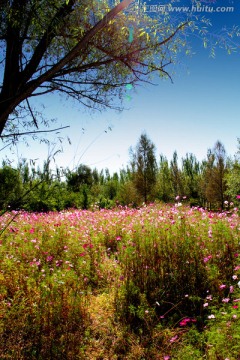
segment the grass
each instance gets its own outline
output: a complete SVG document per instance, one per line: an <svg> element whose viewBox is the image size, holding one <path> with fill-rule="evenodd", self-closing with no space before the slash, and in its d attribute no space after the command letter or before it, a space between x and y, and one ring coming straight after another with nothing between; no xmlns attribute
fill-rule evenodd
<svg viewBox="0 0 240 360"><path fill-rule="evenodd" d="M2 229L15 214L15 219L2 234L0 241L0 359L110 359L179 359L240 360L240 354L240 264L239 260L240 220L236 209L231 213L213 213L200 209L181 206L149 205L139 209L121 208L91 212L75 210L49 214L20 212L16 214L8 213L1 217Z"/></svg>

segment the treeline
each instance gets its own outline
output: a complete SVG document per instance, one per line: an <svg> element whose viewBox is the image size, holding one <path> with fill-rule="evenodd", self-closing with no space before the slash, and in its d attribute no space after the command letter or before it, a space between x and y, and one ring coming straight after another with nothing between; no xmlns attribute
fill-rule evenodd
<svg viewBox="0 0 240 360"><path fill-rule="evenodd" d="M144 202L162 201L168 203L174 203L176 199L187 201L190 205L205 207L212 210L224 209L239 204L238 196L240 192L240 161L239 157L240 143L236 156L232 159L227 157L224 145L218 140L213 148L207 151L206 159L200 162L193 154L187 154L180 162L176 151L170 161L162 154L157 161L155 145L144 132L140 137L136 146L130 149L130 160L128 166L111 175L108 169L99 171L82 164L74 170L57 168L54 172L50 167L50 162L45 162L43 169L37 168L23 159L15 169L4 161L0 170L0 207L1 211L23 209L30 211L51 211L72 208L90 209L95 208L111 208L118 205L139 206Z"/></svg>

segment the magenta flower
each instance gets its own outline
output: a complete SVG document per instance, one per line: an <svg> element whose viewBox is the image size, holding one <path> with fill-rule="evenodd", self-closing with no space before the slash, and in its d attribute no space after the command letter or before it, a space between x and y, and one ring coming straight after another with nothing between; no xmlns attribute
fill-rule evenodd
<svg viewBox="0 0 240 360"><path fill-rule="evenodd" d="M236 199L240 200L240 195L238 195L237 194Z"/></svg>
<svg viewBox="0 0 240 360"><path fill-rule="evenodd" d="M208 262L212 257L212 255L208 255L210 256L204 257L203 262L204 260L204 263Z"/></svg>
<svg viewBox="0 0 240 360"><path fill-rule="evenodd" d="M186 318L182 320L179 324L181 326L186 326L191 320L192 319Z"/></svg>
<svg viewBox="0 0 240 360"><path fill-rule="evenodd" d="M192 318L185 318L179 323L181 327L182 326L186 326L188 324L197 322L196 321L196 319Z"/></svg>

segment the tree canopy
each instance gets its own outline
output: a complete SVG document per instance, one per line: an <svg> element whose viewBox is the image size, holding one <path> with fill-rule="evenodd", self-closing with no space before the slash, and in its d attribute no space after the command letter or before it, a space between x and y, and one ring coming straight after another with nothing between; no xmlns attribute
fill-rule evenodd
<svg viewBox="0 0 240 360"><path fill-rule="evenodd" d="M0 136L4 138L12 134L17 135L22 131L38 131L41 124L41 117L31 108L31 99L49 93L58 93L73 98L80 103L90 108L119 107L121 103L114 103L114 99L122 99L128 83L132 85L140 81L148 81L151 73L156 72L161 76L169 76L166 67L174 61L174 57L180 46L187 45L183 35L187 23L179 19L173 20L166 16L162 16L162 20L151 18L141 10L137 11L126 11L134 0L116 1L117 5L111 9L108 1L83 0L4 0L0 2L0 45L1 49L0 68Z"/></svg>

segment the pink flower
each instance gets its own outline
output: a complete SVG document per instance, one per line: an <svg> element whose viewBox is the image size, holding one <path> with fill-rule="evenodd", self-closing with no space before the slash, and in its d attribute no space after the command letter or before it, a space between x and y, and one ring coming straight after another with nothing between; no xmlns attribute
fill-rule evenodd
<svg viewBox="0 0 240 360"><path fill-rule="evenodd" d="M238 278L237 275L233 275L232 278L234 280L236 280Z"/></svg>
<svg viewBox="0 0 240 360"><path fill-rule="evenodd" d="M228 303L230 300L230 298L223 298L222 301L224 303Z"/></svg>
<svg viewBox="0 0 240 360"><path fill-rule="evenodd" d="M203 307L207 307L209 304L208 303L204 303L203 306Z"/></svg>
<svg viewBox="0 0 240 360"><path fill-rule="evenodd" d="M178 338L178 335L176 335L170 339L170 343L171 343L175 342Z"/></svg>
<svg viewBox="0 0 240 360"><path fill-rule="evenodd" d="M237 199L239 200L240 199L240 195L237 195L236 198Z"/></svg>
<svg viewBox="0 0 240 360"><path fill-rule="evenodd" d="M170 356L164 356L164 360L170 360Z"/></svg>
<svg viewBox="0 0 240 360"><path fill-rule="evenodd" d="M226 288L226 286L227 285L223 284L219 286L219 290L220 288L221 290Z"/></svg>

